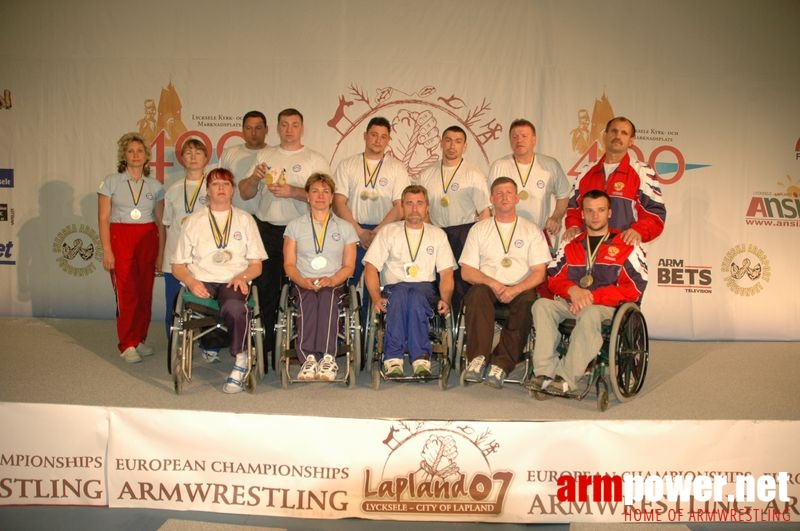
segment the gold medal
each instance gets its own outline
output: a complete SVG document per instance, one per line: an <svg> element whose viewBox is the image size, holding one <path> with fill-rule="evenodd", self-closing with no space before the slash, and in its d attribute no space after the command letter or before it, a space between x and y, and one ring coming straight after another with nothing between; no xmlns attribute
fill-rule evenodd
<svg viewBox="0 0 800 531"><path fill-rule="evenodd" d="M408 267L408 272L409 276L414 277L416 277L419 272L419 267L415 264L413 264Z"/></svg>
<svg viewBox="0 0 800 531"><path fill-rule="evenodd" d="M590 287L593 283L593 276L589 273L588 273L580 279L579 282L580 287L586 289Z"/></svg>
<svg viewBox="0 0 800 531"><path fill-rule="evenodd" d="M519 196L520 200L526 200L529 198L529 194L526 190L522 190L521 192L520 190Z"/></svg>
<svg viewBox="0 0 800 531"><path fill-rule="evenodd" d="M268 186L273 184L274 178L274 177L271 173L267 173L263 178L263 182Z"/></svg>
<svg viewBox="0 0 800 531"><path fill-rule="evenodd" d="M449 199L447 196L443 196L440 200L440 204L444 207L448 207L450 203Z"/></svg>
<svg viewBox="0 0 800 531"><path fill-rule="evenodd" d="M501 265L506 268L510 267L512 265L512 261L511 258L507 257L504 257L501 261Z"/></svg>

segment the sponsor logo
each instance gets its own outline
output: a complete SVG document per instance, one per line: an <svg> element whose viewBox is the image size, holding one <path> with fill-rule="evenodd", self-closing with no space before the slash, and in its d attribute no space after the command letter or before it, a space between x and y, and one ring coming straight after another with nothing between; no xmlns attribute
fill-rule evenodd
<svg viewBox="0 0 800 531"><path fill-rule="evenodd" d="M13 208L9 208L8 204L0 204L0 222L10 222L10 225L14 226L14 222L15 216Z"/></svg>
<svg viewBox="0 0 800 531"><path fill-rule="evenodd" d="M70 276L81 277L92 274L97 268L97 264L102 262L103 257L100 239L96 231L88 225L70 224L61 229L53 241L51 250L56 256L56 261L61 269Z"/></svg>
<svg viewBox="0 0 800 531"><path fill-rule="evenodd" d="M745 296L752 296L761 292L771 277L771 268L769 260L765 253L755 245L749 244L740 244L730 249L723 258L721 268L722 272L727 275L724 279L725 283L729 289L738 295Z"/></svg>
<svg viewBox="0 0 800 531"><path fill-rule="evenodd" d="M339 134L331 159L332 164L340 149L344 153L359 152L363 150L363 130L367 122L375 116L384 116L390 121L392 128L392 141L386 151L403 164L412 182L416 182L421 171L429 165L439 160L441 131L455 122L474 138L485 163L489 163L485 147L487 143L497 140L504 127L490 114L491 105L485 97L478 105L472 105L454 93L443 96L438 87L428 85L410 92L391 86L377 88L372 95L352 82L345 93L338 97L338 104L327 125Z"/></svg>
<svg viewBox="0 0 800 531"><path fill-rule="evenodd" d="M501 514L506 495L514 477L513 471L493 471L487 458L499 448L489 429L478 431L468 425L416 422L399 422L391 427L387 437L383 442L391 451L381 471L377 472L369 468L365 468L362 508L365 513L439 514L458 515Z"/></svg>
<svg viewBox="0 0 800 531"><path fill-rule="evenodd" d="M13 241L9 241L5 243L0 243L0 265L14 265L16 264L13 253L15 248Z"/></svg>
<svg viewBox="0 0 800 531"><path fill-rule="evenodd" d="M660 258L658 261L657 276L657 282L659 287L668 287L683 288L686 293L712 293L712 268L708 266L689 265L685 264L683 259L667 258Z"/></svg>
<svg viewBox="0 0 800 531"><path fill-rule="evenodd" d="M645 162L656 171L660 184L672 184L681 179L685 171L697 169L709 166L708 164L687 163L681 150L673 145L680 132L661 128L647 128L638 126L635 140L660 143L646 156L639 144L634 144L630 149L640 161ZM603 133L607 123L615 116L612 103L605 93L595 100L591 115L585 107L578 110L578 126L570 132L572 151L581 156L566 174L575 177L581 174L580 170L584 165L596 163L604 155ZM675 160L662 160L664 154Z"/></svg>
<svg viewBox="0 0 800 531"><path fill-rule="evenodd" d="M754 192L750 198L744 218L747 225L754 226L779 227L800 227L800 186L794 182L791 176L787 175L785 182L779 180L777 184L785 189L775 192Z"/></svg>
<svg viewBox="0 0 800 531"><path fill-rule="evenodd" d="M14 188L14 170L10 168L0 168L0 188Z"/></svg>

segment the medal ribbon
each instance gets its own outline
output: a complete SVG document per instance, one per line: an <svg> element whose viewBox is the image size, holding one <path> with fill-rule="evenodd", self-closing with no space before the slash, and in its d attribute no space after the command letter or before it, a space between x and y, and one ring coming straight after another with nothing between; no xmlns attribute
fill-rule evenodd
<svg viewBox="0 0 800 531"><path fill-rule="evenodd" d="M608 239L610 233L606 233L603 237L592 250L590 250L589 243L589 236L587 235L585 240L585 244L587 257L587 261L586 270L587 274L591 273L592 269L598 253L599 249L604 242Z"/></svg>
<svg viewBox="0 0 800 531"><path fill-rule="evenodd" d="M231 230L231 225L232 209L229 210L224 228L220 229L218 225L211 209L209 209L208 213L212 234L218 249L223 249L227 247Z"/></svg>
<svg viewBox="0 0 800 531"><path fill-rule="evenodd" d="M130 180L127 181L131 195L134 205L134 207L138 206L139 201L143 190L144 185L144 181L142 178L139 188L138 192L135 193L132 185Z"/></svg>
<svg viewBox="0 0 800 531"><path fill-rule="evenodd" d="M329 211L324 222L323 229L321 236L316 230L316 223L313 217L313 214L310 214L311 217L312 231L314 238L314 245L316 254L321 254L323 250L328 227L331 216Z"/></svg>
<svg viewBox="0 0 800 531"><path fill-rule="evenodd" d="M515 157L514 158L515 166L517 170L523 189L525 188L530 176L533 166L534 160L533 158L529 167L526 175L524 179L523 178L518 164Z"/></svg>
<svg viewBox="0 0 800 531"><path fill-rule="evenodd" d="M205 174L200 181L191 199L189 199L188 194L188 179L184 179L184 201L185 213L189 214L193 213L194 207L199 196L200 189L201 189L205 180Z"/></svg>
<svg viewBox="0 0 800 531"><path fill-rule="evenodd" d="M420 237L415 247L414 251L412 251L408 233L408 229L406 224L404 224L404 228L405 236L410 257L412 262L415 262L416 258L418 255L422 240L424 236L424 224L422 228Z"/></svg>
<svg viewBox="0 0 800 531"><path fill-rule="evenodd" d="M444 166L443 161L440 168L440 172L443 191L445 195L447 194L451 183L460 167L463 162L463 157L458 165L450 176L450 178L445 185Z"/></svg>
<svg viewBox="0 0 800 531"><path fill-rule="evenodd" d="M374 171L370 173L367 162L366 154L364 152L363 156L364 178L364 185L366 189L370 187L374 189L376 184L379 173L381 169L384 158L382 157L378 163Z"/></svg>
<svg viewBox="0 0 800 531"><path fill-rule="evenodd" d="M504 251L507 255L510 248L511 242L517 226L518 217L516 217L510 234L507 242L503 237L502 233L497 223L496 218L493 218L496 229L501 240Z"/></svg>

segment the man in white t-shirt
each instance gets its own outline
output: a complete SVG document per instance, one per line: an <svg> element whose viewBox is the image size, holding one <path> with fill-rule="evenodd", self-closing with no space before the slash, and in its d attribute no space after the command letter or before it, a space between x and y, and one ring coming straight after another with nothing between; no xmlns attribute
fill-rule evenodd
<svg viewBox="0 0 800 531"><path fill-rule="evenodd" d="M233 205L254 215L256 214L259 202L259 197L254 197L248 200L243 200L238 187L238 183L249 175L249 172L255 163L256 157L268 147L265 140L268 132L267 120L263 113L253 109L244 115L242 125L242 135L245 142L225 149L218 163L218 167L230 170L234 175L236 187L234 191Z"/></svg>
<svg viewBox="0 0 800 531"><path fill-rule="evenodd" d="M384 344L384 371L389 376L404 376L403 359L404 345L407 345L414 376L431 377L431 343L429 335L429 321L433 316L434 307L439 314L444 315L450 311L450 303L453 291L453 270L456 264L445 233L439 228L424 222L428 209L428 200L425 188L419 185L410 185L403 191L401 201L405 220L392 223L386 226L377 234L365 256L365 285L370 295L375 313L386 313ZM438 291L435 283L437 272L440 276Z"/></svg>
<svg viewBox="0 0 800 531"><path fill-rule="evenodd" d="M263 316L267 349L274 346L274 327L284 275L283 260L283 237L286 225L295 218L307 214L307 195L304 186L312 173L330 173L329 164L322 155L302 144L304 128L303 116L296 108L283 109L278 115L277 122L280 145L268 148L258 154L247 178L240 181L238 186L242 199L247 200L258 196L259 202L256 217L258 228L269 258L265 261L263 274L254 281L258 290Z"/></svg>
<svg viewBox="0 0 800 531"><path fill-rule="evenodd" d="M541 230L527 219L517 215L516 206L519 201L515 180L507 177L500 177L492 183L490 196L494 211L494 217L476 223L470 231L459 262L464 280L472 284L464 300L467 341L467 355L469 363L465 377L469 381L484 381L488 385L499 388L520 359L523 347L531 329L531 306L536 298L535 288L545 280L546 268L551 259L549 249ZM508 305L508 316L501 331L499 344L492 350L496 303Z"/></svg>

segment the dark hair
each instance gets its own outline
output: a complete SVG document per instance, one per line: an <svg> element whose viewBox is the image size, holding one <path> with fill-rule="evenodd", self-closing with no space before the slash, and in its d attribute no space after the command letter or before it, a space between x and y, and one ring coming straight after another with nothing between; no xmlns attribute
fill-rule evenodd
<svg viewBox="0 0 800 531"><path fill-rule="evenodd" d="M461 133L464 137L466 141L467 135L466 133L462 127L455 125L453 125L448 127L443 131L442 135L442 139L444 139L445 134L448 132L454 132Z"/></svg>
<svg viewBox="0 0 800 531"><path fill-rule="evenodd" d="M504 184L512 184L516 192L517 188L517 183L512 178L505 176L500 176L495 179L492 183L490 189L491 193L497 186Z"/></svg>
<svg viewBox="0 0 800 531"><path fill-rule="evenodd" d="M208 173L206 177L206 187L208 188L213 181L222 180L229 181L231 185L235 186L233 173L229 170L224 168L215 168Z"/></svg>
<svg viewBox="0 0 800 531"><path fill-rule="evenodd" d="M265 127L267 126L267 121L266 117L262 112L255 110L251 110L246 113L243 117L242 122L242 127L244 127L246 120L250 118L256 117L261 119Z"/></svg>
<svg viewBox="0 0 800 531"><path fill-rule="evenodd" d="M427 189L421 185L413 184L405 187L402 193L401 197L401 201L405 200L406 195L415 194L423 194L425 198L426 203L429 203L429 199Z"/></svg>
<svg viewBox="0 0 800 531"><path fill-rule="evenodd" d="M582 210L584 202L586 198L592 199L605 198L610 209L611 203L611 199L609 195L605 191L597 189L593 189L585 193L580 199L580 206Z"/></svg>
<svg viewBox="0 0 800 531"><path fill-rule="evenodd" d="M279 123L282 117L294 116L298 116L302 124L304 122L304 118L301 112L294 108L286 108L278 113L277 118L277 122Z"/></svg>
<svg viewBox="0 0 800 531"><path fill-rule="evenodd" d="M629 119L623 116L619 116L613 118L607 122L605 130L607 132L613 123L617 121L624 122L630 124L632 129L632 133L631 137L636 137L636 128L633 122Z"/></svg>
<svg viewBox="0 0 800 531"><path fill-rule="evenodd" d="M391 125L388 119L382 116L372 117L368 123L366 130L368 131L374 126L386 127L387 131L391 133Z"/></svg>
<svg viewBox="0 0 800 531"><path fill-rule="evenodd" d="M513 129L517 127L524 127L522 126L529 127L532 131L535 136L536 134L536 129L532 122L523 118L519 118L512 121L509 128L509 135Z"/></svg>

